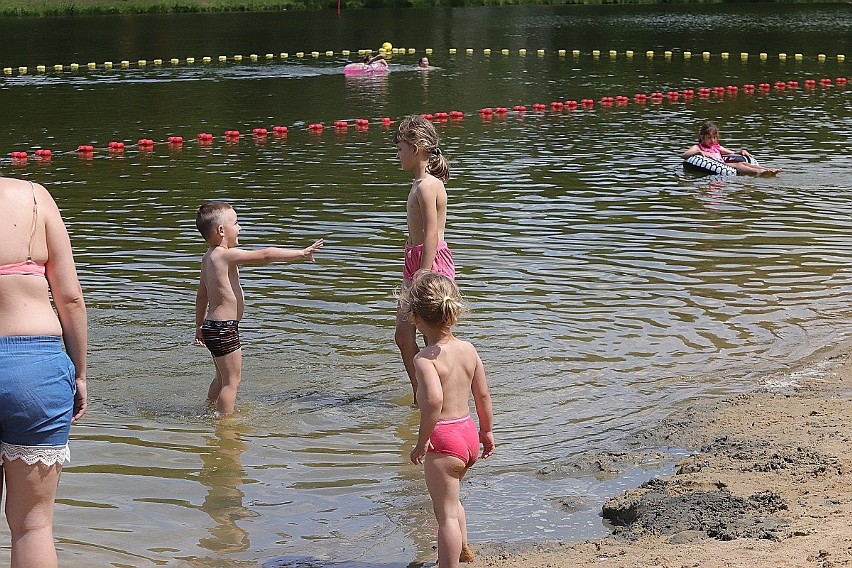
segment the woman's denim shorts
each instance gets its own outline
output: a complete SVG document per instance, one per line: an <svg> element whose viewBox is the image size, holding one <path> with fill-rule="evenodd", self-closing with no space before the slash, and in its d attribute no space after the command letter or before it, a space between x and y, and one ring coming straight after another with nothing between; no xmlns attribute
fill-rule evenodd
<svg viewBox="0 0 852 568"><path fill-rule="evenodd" d="M76 389L75 367L63 349L61 337L55 336L12 336L0 338L0 459L22 459L30 464L40 461L49 465L67 459L68 451L67 447Z"/></svg>

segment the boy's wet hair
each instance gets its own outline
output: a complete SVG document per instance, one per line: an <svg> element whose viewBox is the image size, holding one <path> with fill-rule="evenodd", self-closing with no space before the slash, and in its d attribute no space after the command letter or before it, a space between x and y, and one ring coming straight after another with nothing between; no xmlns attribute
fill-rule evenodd
<svg viewBox="0 0 852 568"><path fill-rule="evenodd" d="M410 115L401 120L394 135L394 144L406 142L428 153L429 159L427 166L427 172L445 182L449 179L449 165L440 148L437 133L432 123L421 115Z"/></svg>
<svg viewBox="0 0 852 568"><path fill-rule="evenodd" d="M196 218L196 226L202 236L206 239L216 227L222 224L224 212L232 208L228 203L219 201L212 201L203 204L198 208Z"/></svg>
<svg viewBox="0 0 852 568"><path fill-rule="evenodd" d="M441 326L450 327L455 325L466 308L462 300L461 295L454 281L442 274L425 269L420 269L414 276L411 282L400 292L400 301L405 311L410 314L416 315L431 326Z"/></svg>

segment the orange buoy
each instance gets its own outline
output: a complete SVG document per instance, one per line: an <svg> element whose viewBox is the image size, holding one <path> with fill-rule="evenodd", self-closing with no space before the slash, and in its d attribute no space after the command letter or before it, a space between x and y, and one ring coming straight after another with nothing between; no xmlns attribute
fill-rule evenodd
<svg viewBox="0 0 852 568"><path fill-rule="evenodd" d="M91 153L94 151L94 147L90 145L82 145L78 146L78 152L83 153Z"/></svg>
<svg viewBox="0 0 852 568"><path fill-rule="evenodd" d="M522 105L517 105L513 107L513 110L519 112L526 112L527 109L526 106Z"/></svg>
<svg viewBox="0 0 852 568"><path fill-rule="evenodd" d="M459 121L463 120L465 114L461 111L456 110L452 110L448 113L450 119L455 121Z"/></svg>

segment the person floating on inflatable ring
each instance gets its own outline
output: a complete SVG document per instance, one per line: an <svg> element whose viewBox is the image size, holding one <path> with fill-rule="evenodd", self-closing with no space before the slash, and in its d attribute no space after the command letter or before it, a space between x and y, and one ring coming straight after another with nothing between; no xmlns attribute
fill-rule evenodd
<svg viewBox="0 0 852 568"><path fill-rule="evenodd" d="M768 168L749 161L736 161L727 157L737 155L751 159L751 154L743 148L737 152L728 149L720 145L718 141L718 127L712 121L707 121L701 126L699 131L698 142L682 154L683 159L699 154L707 158L721 162L735 169L739 175L749 175L768 176L775 175L782 170L778 168Z"/></svg>

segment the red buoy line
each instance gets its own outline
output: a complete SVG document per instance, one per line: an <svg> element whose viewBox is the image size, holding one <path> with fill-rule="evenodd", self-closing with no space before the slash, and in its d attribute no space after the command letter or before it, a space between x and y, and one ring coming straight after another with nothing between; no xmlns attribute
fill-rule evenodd
<svg viewBox="0 0 852 568"><path fill-rule="evenodd" d="M671 103L689 103L695 100L722 99L732 99L738 97L741 90L745 95L796 92L800 89L800 81L791 79L786 81L764 82L758 84L748 83L741 86L732 85L661 91L634 94L632 98L625 95L603 96L598 99L589 98L554 101L549 104L538 102L530 104L531 111L540 115L546 112L560 113L594 109L596 105L604 108L628 106L631 101L636 105ZM387 128L394 122L389 116L373 121L363 118L333 121L332 126L335 132L346 132L351 126L359 131L368 131L373 123ZM828 78L824 77L818 80L809 78L801 82L804 92L834 88L845 89L849 81L847 77ZM286 139L290 129L286 126L274 126L270 129L262 127L252 129L252 138L257 142L265 141L271 133L275 139ZM423 113L424 117L433 122L463 121L467 115L464 111L452 110L447 112ZM480 108L478 113L482 120L504 118L510 114L509 106ZM93 160L97 149L88 143L77 146L76 153L80 159ZM139 138L135 145L140 154L153 152L157 143L150 138ZM38 162L51 162L55 152L45 148L36 148L32 154ZM110 141L106 149L110 155L122 155L128 145L124 141ZM171 135L164 141L170 150L179 150L183 148L185 139L181 136ZM15 151L8 153L14 165L26 164L30 156L27 151ZM238 144L242 134L237 130L226 130L222 136L226 144ZM199 146L211 146L216 138L212 133L201 132L195 138ZM322 122L307 123L306 130L315 135L321 135L326 127ZM528 111L527 105L514 105L510 110L520 117Z"/></svg>

